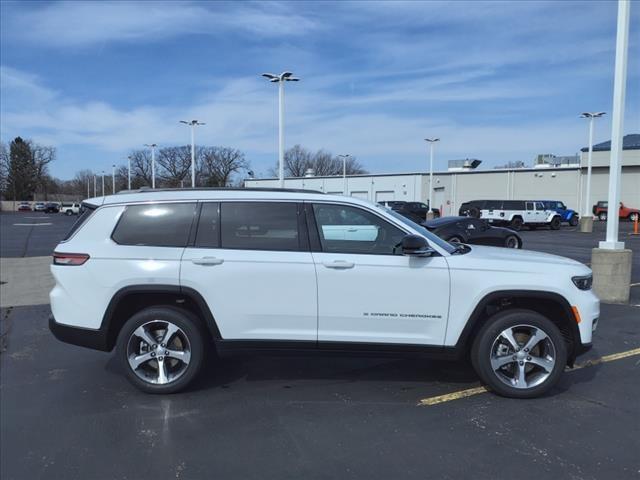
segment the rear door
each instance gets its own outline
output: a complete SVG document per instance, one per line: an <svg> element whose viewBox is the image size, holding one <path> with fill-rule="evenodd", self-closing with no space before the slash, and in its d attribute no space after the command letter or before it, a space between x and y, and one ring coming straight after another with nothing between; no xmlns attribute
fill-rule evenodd
<svg viewBox="0 0 640 480"><path fill-rule="evenodd" d="M317 300L315 266L309 250L301 203L279 201L203 203L193 245L186 248L182 258L181 285L195 289L204 297L215 319L223 339L272 340L294 340L317 341Z"/></svg>

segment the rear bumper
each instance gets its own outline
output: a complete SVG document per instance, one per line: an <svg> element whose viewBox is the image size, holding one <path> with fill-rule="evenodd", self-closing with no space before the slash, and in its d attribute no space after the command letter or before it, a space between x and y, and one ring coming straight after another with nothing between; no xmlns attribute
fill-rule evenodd
<svg viewBox="0 0 640 480"><path fill-rule="evenodd" d="M105 351L109 351L106 332L101 329L95 330L61 324L56 322L52 314L49 318L49 329L57 339L63 342L96 350Z"/></svg>

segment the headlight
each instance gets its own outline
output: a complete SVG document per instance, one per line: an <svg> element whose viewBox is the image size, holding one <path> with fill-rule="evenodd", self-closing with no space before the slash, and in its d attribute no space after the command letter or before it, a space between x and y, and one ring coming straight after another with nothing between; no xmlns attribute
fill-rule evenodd
<svg viewBox="0 0 640 480"><path fill-rule="evenodd" d="M575 285L575 286L581 290L590 290L592 286L592 282L593 280L592 275L588 275L584 276L578 276L572 277L572 280Z"/></svg>

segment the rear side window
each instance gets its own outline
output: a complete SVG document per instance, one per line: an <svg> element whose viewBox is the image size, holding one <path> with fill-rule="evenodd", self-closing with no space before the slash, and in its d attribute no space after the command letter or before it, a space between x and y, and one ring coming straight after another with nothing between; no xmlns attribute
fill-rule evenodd
<svg viewBox="0 0 640 480"><path fill-rule="evenodd" d="M300 250L298 224L298 207L297 203L281 202L222 202L220 206L221 230L221 247L231 249L260 250L294 251Z"/></svg>
<svg viewBox="0 0 640 480"><path fill-rule="evenodd" d="M523 208L522 202L518 201L507 200L509 201L503 201L503 210L522 210Z"/></svg>
<svg viewBox="0 0 640 480"><path fill-rule="evenodd" d="M88 219L95 210L96 208L95 206L88 204L83 204L78 218L62 241L66 241L71 238L71 237Z"/></svg>
<svg viewBox="0 0 640 480"><path fill-rule="evenodd" d="M188 240L189 234L196 207L196 203L167 203L163 204L156 204L134 205L128 206L122 215L112 235L112 240L121 245L172 247L186 247Z"/></svg>
<svg viewBox="0 0 640 480"><path fill-rule="evenodd" d="M195 244L196 247L207 248L218 248L220 245L220 203L204 203L202 206L197 232Z"/></svg>

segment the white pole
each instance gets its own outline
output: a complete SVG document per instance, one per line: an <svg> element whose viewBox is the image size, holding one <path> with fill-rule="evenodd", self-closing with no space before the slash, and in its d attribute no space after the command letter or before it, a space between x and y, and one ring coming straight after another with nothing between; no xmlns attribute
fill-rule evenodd
<svg viewBox="0 0 640 480"><path fill-rule="evenodd" d="M151 147L152 155L151 169L152 177L152 189L155 189L155 145L154 143Z"/></svg>
<svg viewBox="0 0 640 480"><path fill-rule="evenodd" d="M599 247L603 249L618 250L624 249L624 242L618 241L619 217L618 211L619 207L621 172L621 163L623 140L624 107L627 72L628 36L629 30L630 6L630 0L618 0L618 14L614 84L612 118L611 155L609 174L609 185L607 227L606 240L599 243Z"/></svg>
<svg viewBox="0 0 640 480"><path fill-rule="evenodd" d="M112 193L115 194L115 165L116 164L112 165Z"/></svg>
<svg viewBox="0 0 640 480"><path fill-rule="evenodd" d="M97 179L95 173L93 177L94 191L94 197L97 197Z"/></svg>
<svg viewBox="0 0 640 480"><path fill-rule="evenodd" d="M102 171L102 178L101 176L102 184L102 195L104 198L105 194L105 185L104 181L105 173L106 172Z"/></svg>
<svg viewBox="0 0 640 480"><path fill-rule="evenodd" d="M131 190L131 158L129 155L128 160L128 190Z"/></svg>
<svg viewBox="0 0 640 480"><path fill-rule="evenodd" d="M589 133L588 156L588 160L587 181L585 199L583 210L583 217L592 216L589 212L591 183L592 165L593 136L594 122L594 118L592 115L589 119Z"/></svg>
<svg viewBox="0 0 640 480"><path fill-rule="evenodd" d="M195 188L195 123L191 121L191 184L192 188Z"/></svg>
<svg viewBox="0 0 640 480"><path fill-rule="evenodd" d="M434 146L434 142L430 142L430 163L429 186L429 211L432 211L433 207L432 201L433 187L433 168Z"/></svg>
<svg viewBox="0 0 640 480"><path fill-rule="evenodd" d="M346 174L346 164L348 155L344 155L343 158L343 183L344 195L348 197L348 190Z"/></svg>
<svg viewBox="0 0 640 480"><path fill-rule="evenodd" d="M280 188L284 188L284 86L285 80L281 78L279 82L279 151L279 168L278 172L279 176L279 182Z"/></svg>
<svg viewBox="0 0 640 480"><path fill-rule="evenodd" d="M88 176L87 181L87 198L90 198L90 179Z"/></svg>

